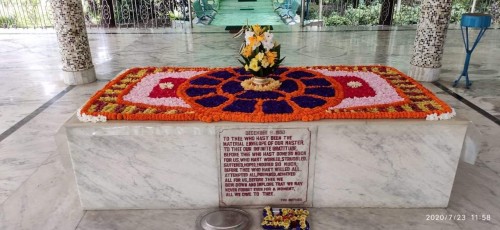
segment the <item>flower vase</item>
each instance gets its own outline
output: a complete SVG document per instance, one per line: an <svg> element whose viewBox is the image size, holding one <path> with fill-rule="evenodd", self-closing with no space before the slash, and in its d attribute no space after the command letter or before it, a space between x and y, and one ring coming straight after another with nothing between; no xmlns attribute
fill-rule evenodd
<svg viewBox="0 0 500 230"><path fill-rule="evenodd" d="M263 86L266 85L270 83L272 79L266 76L267 77L253 76L252 79L252 83L259 86Z"/></svg>
<svg viewBox="0 0 500 230"><path fill-rule="evenodd" d="M241 82L241 86L246 90L263 91L272 91L279 88L281 86L281 82L270 77L266 76L265 77L254 75L252 78L245 80Z"/></svg>

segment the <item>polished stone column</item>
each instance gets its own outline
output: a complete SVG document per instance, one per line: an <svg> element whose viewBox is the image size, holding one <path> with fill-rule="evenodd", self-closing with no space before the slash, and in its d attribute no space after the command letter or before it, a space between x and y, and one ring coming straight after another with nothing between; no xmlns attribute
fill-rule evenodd
<svg viewBox="0 0 500 230"><path fill-rule="evenodd" d="M96 80L96 75L91 56L88 39L86 31L82 4L80 0L66 0L62 1L50 1L54 15L54 19L62 61L64 75L63 76L64 82L69 85L78 85L92 82Z"/></svg>
<svg viewBox="0 0 500 230"><path fill-rule="evenodd" d="M452 0L424 0L421 5L421 10L414 47L414 52L410 64L410 76L417 80L430 82L438 80L441 67L441 61L443 54L444 45L452 7Z"/></svg>

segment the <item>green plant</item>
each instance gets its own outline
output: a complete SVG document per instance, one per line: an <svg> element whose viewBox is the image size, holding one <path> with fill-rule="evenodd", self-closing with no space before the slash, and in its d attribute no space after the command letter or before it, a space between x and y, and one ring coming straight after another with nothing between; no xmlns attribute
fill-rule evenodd
<svg viewBox="0 0 500 230"><path fill-rule="evenodd" d="M349 7L345 12L344 17L346 17L351 23L351 25L374 25L378 24L378 22L380 15L380 10L381 4L376 3L378 4L369 5L369 6L364 5L357 8L355 8Z"/></svg>
<svg viewBox="0 0 500 230"><path fill-rule="evenodd" d="M11 26L15 24L16 20L14 17L11 17L4 16L0 17L0 27L6 27L4 28Z"/></svg>
<svg viewBox="0 0 500 230"><path fill-rule="evenodd" d="M325 19L324 24L327 26L333 26L346 25L350 25L351 22L346 18L335 13Z"/></svg>
<svg viewBox="0 0 500 230"><path fill-rule="evenodd" d="M311 3L310 5L308 14L306 19L308 20L319 19L319 11L318 6L315 5Z"/></svg>
<svg viewBox="0 0 500 230"><path fill-rule="evenodd" d="M334 14L335 13L333 5L325 5L327 4L323 5L323 17L327 18Z"/></svg>
<svg viewBox="0 0 500 230"><path fill-rule="evenodd" d="M372 5L362 5L357 8L349 7L345 10L344 15L340 15L338 12L330 11L331 9L326 10L330 12L330 15L326 15L325 24L326 26L349 25L374 25L378 24L379 17L381 4L376 3Z"/></svg>
<svg viewBox="0 0 500 230"><path fill-rule="evenodd" d="M395 13L394 12L393 21L393 25L408 25L417 24L419 19L420 11L420 6L402 6L399 12Z"/></svg>
<svg viewBox="0 0 500 230"><path fill-rule="evenodd" d="M179 11L175 10L173 11L169 11L168 14L170 19L173 20L180 20L182 17L181 13Z"/></svg>
<svg viewBox="0 0 500 230"><path fill-rule="evenodd" d="M454 4L453 3L452 8L450 20L450 24L459 23L461 19L462 14L467 13L469 9L469 7L467 3L458 2Z"/></svg>

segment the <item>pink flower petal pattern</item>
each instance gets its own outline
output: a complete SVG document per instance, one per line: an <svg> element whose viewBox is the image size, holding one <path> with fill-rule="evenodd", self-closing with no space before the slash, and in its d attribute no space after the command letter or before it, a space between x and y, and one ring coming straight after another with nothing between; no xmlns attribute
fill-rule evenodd
<svg viewBox="0 0 500 230"><path fill-rule="evenodd" d="M179 97L153 98L149 97L150 93L153 89L155 87L159 85L161 80L165 78L179 78L188 79L194 76L204 73L208 71L183 71L181 72L162 72L149 75L144 77L141 81L137 83L134 87L128 94L123 96L123 100L134 103L140 103L149 105L162 106L175 106L189 108L191 107L183 100Z"/></svg>
<svg viewBox="0 0 500 230"><path fill-rule="evenodd" d="M353 107L364 106L372 106L382 104L386 104L404 101L404 100L389 83L378 75L374 73L370 72L352 71L333 71L325 69L313 69L319 72L326 76L337 77L354 76L362 79L375 91L376 95L371 97L344 98L341 103L329 109L341 109Z"/></svg>

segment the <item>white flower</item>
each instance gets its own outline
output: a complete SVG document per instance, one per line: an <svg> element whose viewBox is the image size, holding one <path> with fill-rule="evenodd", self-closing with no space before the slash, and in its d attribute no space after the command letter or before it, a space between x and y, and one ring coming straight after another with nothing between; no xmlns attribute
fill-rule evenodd
<svg viewBox="0 0 500 230"><path fill-rule="evenodd" d="M101 122L106 122L107 118L104 116L100 115L96 117L98 118L96 122L98 121Z"/></svg>
<svg viewBox="0 0 500 230"><path fill-rule="evenodd" d="M268 51L274 47L274 43L271 41L264 40L263 42L262 40L262 43L264 47L266 50L267 51Z"/></svg>
<svg viewBox="0 0 500 230"><path fill-rule="evenodd" d="M252 48L252 50L254 50L260 46L261 44L261 42L257 42L257 44L256 42Z"/></svg>
<svg viewBox="0 0 500 230"><path fill-rule="evenodd" d="M173 89L174 85L172 82L168 82L164 83L160 83L159 85L161 89L167 89L165 88L172 89Z"/></svg>
<svg viewBox="0 0 500 230"><path fill-rule="evenodd" d="M91 122L95 123L100 122L106 122L107 118L104 116L100 115L96 116L88 115L84 113L81 112L81 109L78 109L77 114L76 114L78 119L83 122Z"/></svg>
<svg viewBox="0 0 500 230"><path fill-rule="evenodd" d="M273 34L266 31L267 32L264 32L265 41L272 42L273 40Z"/></svg>
<svg viewBox="0 0 500 230"><path fill-rule="evenodd" d="M347 87L348 86L352 88L358 88L362 86L362 83L358 81L351 81L347 83Z"/></svg>
<svg viewBox="0 0 500 230"><path fill-rule="evenodd" d="M268 51L274 47L273 36L273 34L268 32L264 32L264 40L262 42L263 45L266 50L267 51Z"/></svg>
<svg viewBox="0 0 500 230"><path fill-rule="evenodd" d="M438 117L436 113L432 113L434 114L429 114L426 116L426 120L434 121L439 119L438 118Z"/></svg>
<svg viewBox="0 0 500 230"><path fill-rule="evenodd" d="M447 120L453 118L456 114L455 110L452 107L452 111L449 113L443 113L439 115L438 115L435 113L427 115L426 120L436 121L437 120Z"/></svg>
<svg viewBox="0 0 500 230"><path fill-rule="evenodd" d="M251 30L246 30L245 33L245 39L246 45L249 45L250 43L249 38L253 36L254 36L254 32L250 31Z"/></svg>

